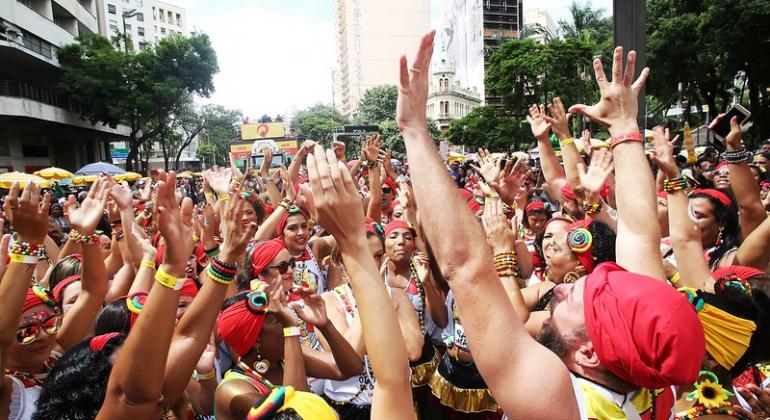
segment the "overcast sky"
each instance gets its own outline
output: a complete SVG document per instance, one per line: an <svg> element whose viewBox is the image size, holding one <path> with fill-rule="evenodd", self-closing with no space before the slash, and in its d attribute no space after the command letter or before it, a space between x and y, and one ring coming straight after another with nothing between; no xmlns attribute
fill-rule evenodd
<svg viewBox="0 0 770 420"><path fill-rule="evenodd" d="M208 101L241 110L245 116L258 117L262 115L290 114L295 110L320 102L331 103L332 91L332 70L336 62L333 0L168 0L169 2L186 8L188 16L188 30L201 29L210 36L218 57L220 71L215 77L216 91ZM525 10L539 9L548 11L555 22L568 16L568 6L572 0L524 0ZM441 0L431 0L435 27L439 11ZM593 6L611 9L612 0L593 0Z"/></svg>

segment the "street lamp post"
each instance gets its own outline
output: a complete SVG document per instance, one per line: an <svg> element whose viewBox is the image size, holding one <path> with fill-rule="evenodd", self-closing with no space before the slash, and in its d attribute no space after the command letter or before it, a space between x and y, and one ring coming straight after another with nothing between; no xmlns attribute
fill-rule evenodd
<svg viewBox="0 0 770 420"><path fill-rule="evenodd" d="M124 38L124 48L126 53L128 53L128 40L126 28L126 18L130 18L135 16L140 13L135 9L130 9L128 10L124 10L122 13L123 32Z"/></svg>
<svg viewBox="0 0 770 420"><path fill-rule="evenodd" d="M635 50L637 54L636 62L635 77L639 75L641 71L646 65L645 43L646 41L646 0L613 0L613 26L614 42L615 46L622 45L626 53L631 50ZM644 124L646 120L647 110L646 112L645 89L643 86L638 96L638 123L642 129L646 128Z"/></svg>

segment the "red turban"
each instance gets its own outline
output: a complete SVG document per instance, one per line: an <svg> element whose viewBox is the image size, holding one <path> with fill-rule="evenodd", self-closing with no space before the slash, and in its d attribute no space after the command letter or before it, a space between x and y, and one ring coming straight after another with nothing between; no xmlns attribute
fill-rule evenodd
<svg viewBox="0 0 770 420"><path fill-rule="evenodd" d="M279 239L271 239L273 240L259 242L252 251L250 259L250 273L252 278L255 278L266 269L266 268L280 252L286 248L285 243Z"/></svg>
<svg viewBox="0 0 770 420"><path fill-rule="evenodd" d="M705 195L709 197L718 201L725 206L733 210L733 203L731 199L725 194L715 189L697 189L691 192L692 195Z"/></svg>
<svg viewBox="0 0 770 420"><path fill-rule="evenodd" d="M387 177L386 177L384 181L384 185L390 187L393 192L395 193L398 191L398 187L397 185L391 178Z"/></svg>
<svg viewBox="0 0 770 420"><path fill-rule="evenodd" d="M381 226L376 223L373 219L367 216L366 218L365 216L365 230L370 233L377 235L378 237L382 237L384 234L384 232Z"/></svg>
<svg viewBox="0 0 770 420"><path fill-rule="evenodd" d="M244 356L254 344L258 338L266 316L266 310L267 301L262 292L248 292L245 300L237 302L220 312L217 321L218 334L222 339L226 343L231 346L237 356ZM260 296L265 301L259 301Z"/></svg>
<svg viewBox="0 0 770 420"><path fill-rule="evenodd" d="M205 260L207 256L205 253L205 246L202 241L196 245L194 250L194 254L196 258L196 262L199 266Z"/></svg>
<svg viewBox="0 0 770 420"><path fill-rule="evenodd" d="M184 283L180 291L180 296L188 296L194 298L197 296L198 291L198 287L192 279L187 278Z"/></svg>
<svg viewBox="0 0 770 420"><path fill-rule="evenodd" d="M529 213L533 211L544 210L545 210L545 203L540 201L535 201L528 203L525 207L525 213Z"/></svg>
<svg viewBox="0 0 770 420"><path fill-rule="evenodd" d="M468 189L462 188L458 190L461 196L466 202L470 200L473 196L473 192L469 191Z"/></svg>
<svg viewBox="0 0 770 420"><path fill-rule="evenodd" d="M68 286L76 281L81 281L81 274L76 274L65 278L58 283L54 288L52 292L54 298L57 302L61 301L63 290Z"/></svg>
<svg viewBox="0 0 770 420"><path fill-rule="evenodd" d="M703 328L692 305L675 289L662 282L646 276L628 272L614 263L602 263L585 279L584 312L586 329L601 362L608 370L623 380L648 389L662 388L671 385L689 385L697 379L705 353L705 341Z"/></svg>
<svg viewBox="0 0 770 420"><path fill-rule="evenodd" d="M482 208L482 203L479 203L478 199L473 199L472 197L467 203L467 205L474 215L476 215Z"/></svg>
<svg viewBox="0 0 770 420"><path fill-rule="evenodd" d="M267 217L273 213L274 209L274 208L272 205L268 204L264 204L265 216L266 217Z"/></svg>
<svg viewBox="0 0 770 420"><path fill-rule="evenodd" d="M288 218L292 216L299 215L303 215L307 220L308 218L306 213L300 209L295 207L291 207L289 211L285 212L281 217L276 227L276 233L278 238L282 238L283 234L283 230L285 229Z"/></svg>
<svg viewBox="0 0 770 420"><path fill-rule="evenodd" d="M594 269L593 248L593 239L592 235L588 229L592 221L590 220L582 220L571 224L565 227L565 231L568 233L567 238L567 244L587 273L591 273Z"/></svg>
<svg viewBox="0 0 770 420"><path fill-rule="evenodd" d="M721 162L714 168L714 172L716 172L720 171L721 168L727 167L729 171L729 169L728 164L725 162Z"/></svg>
<svg viewBox="0 0 770 420"><path fill-rule="evenodd" d="M753 277L766 274L764 271L751 267L736 265L726 267L717 269L712 273L712 277L716 280L726 276L733 275L738 278L742 280L748 280Z"/></svg>
<svg viewBox="0 0 770 420"><path fill-rule="evenodd" d="M35 285L27 290L27 292L22 310L22 312L26 311L38 305L42 305L50 307L54 307L56 303L51 292L47 289L37 285Z"/></svg>
<svg viewBox="0 0 770 420"><path fill-rule="evenodd" d="M384 229L384 236L387 237L391 234L390 233L397 229L406 229L410 231L414 234L415 232L413 227L408 223L402 220L392 220Z"/></svg>
<svg viewBox="0 0 770 420"><path fill-rule="evenodd" d="M575 201L576 197L574 191L569 183L565 183L563 187L561 189L562 196L563 196L565 200Z"/></svg>

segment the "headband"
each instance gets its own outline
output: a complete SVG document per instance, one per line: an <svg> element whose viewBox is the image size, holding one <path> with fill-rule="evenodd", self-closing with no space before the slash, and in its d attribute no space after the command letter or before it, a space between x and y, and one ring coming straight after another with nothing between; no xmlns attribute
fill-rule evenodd
<svg viewBox="0 0 770 420"><path fill-rule="evenodd" d="M733 209L733 203L731 199L725 194L715 189L697 189L691 192L691 196L696 195L705 195L719 202L728 208Z"/></svg>
<svg viewBox="0 0 770 420"><path fill-rule="evenodd" d="M377 223L372 219L367 216L365 219L365 230L370 233L374 234L383 241L385 236L384 231L381 225Z"/></svg>
<svg viewBox="0 0 770 420"><path fill-rule="evenodd" d="M262 291L251 291L246 293L245 300L236 302L227 308L221 311L217 319L217 328L219 335L233 350L236 356L244 356L251 349L258 338L265 320L267 314L268 298Z"/></svg>
<svg viewBox="0 0 770 420"><path fill-rule="evenodd" d="M594 269L593 244L593 237L588 228L591 222L590 220L582 220L569 225L565 227L567 234L567 244L580 263L585 269L587 273L591 273Z"/></svg>
<svg viewBox="0 0 770 420"><path fill-rule="evenodd" d="M757 327L754 321L741 318L733 315L704 301L702 291L693 288L683 287L678 289L696 309L698 317L703 327L706 343L706 350L720 365L729 370L733 368L735 364L745 353L749 346L753 334Z"/></svg>
<svg viewBox="0 0 770 420"><path fill-rule="evenodd" d="M198 295L198 288L195 282L191 278L187 278L184 283L180 291L180 296L188 296L194 298Z"/></svg>
<svg viewBox="0 0 770 420"><path fill-rule="evenodd" d="M92 337L89 344L90 349L94 352L101 352L108 342L114 338L120 335L120 334L116 332L112 332Z"/></svg>
<svg viewBox="0 0 770 420"><path fill-rule="evenodd" d="M414 235L416 235L416 232L413 226L409 223L405 221L401 220L392 220L384 229L384 236L387 237L396 229L405 229L410 231Z"/></svg>
<svg viewBox="0 0 770 420"><path fill-rule="evenodd" d="M257 278L267 267L280 252L286 248L285 243L279 239L271 239L273 240L259 242L252 251L250 258L250 272L251 278Z"/></svg>
<svg viewBox="0 0 770 420"><path fill-rule="evenodd" d="M27 290L27 293L23 307L22 312L26 311L38 305L44 305L50 307L56 307L56 302L51 291L39 285L36 284Z"/></svg>
<svg viewBox="0 0 770 420"><path fill-rule="evenodd" d="M63 290L68 286L76 281L80 281L82 275L76 274L67 277L60 281L53 289L52 294L54 298L57 302L61 301Z"/></svg>
<svg viewBox="0 0 770 420"><path fill-rule="evenodd" d="M308 419L312 418L320 420L333 420L338 418L335 411L320 397L312 393L297 391L291 386L274 388L251 408L247 416L247 420L263 420L271 418L277 413L290 409L294 410L300 417Z"/></svg>
<svg viewBox="0 0 770 420"><path fill-rule="evenodd" d="M387 186L391 188L391 189L394 193L398 191L398 187L394 181L389 177L386 177L384 181L384 186Z"/></svg>
<svg viewBox="0 0 770 420"><path fill-rule="evenodd" d="M535 201L528 203L525 207L525 213L529 213L535 211L545 210L545 203L541 201Z"/></svg>
<svg viewBox="0 0 770 420"><path fill-rule="evenodd" d="M301 209L295 206L291 206L281 217L276 227L276 233L278 238L282 238L284 229L285 229L287 221L289 217L299 215L303 215L308 220L308 216Z"/></svg>

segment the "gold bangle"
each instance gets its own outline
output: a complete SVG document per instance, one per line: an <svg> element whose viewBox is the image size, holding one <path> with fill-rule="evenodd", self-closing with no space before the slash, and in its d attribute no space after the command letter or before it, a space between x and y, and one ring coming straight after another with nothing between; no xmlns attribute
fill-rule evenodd
<svg viewBox="0 0 770 420"><path fill-rule="evenodd" d="M301 331L299 327L297 326L293 326L289 327L285 327L283 330L283 334L285 338L299 336L301 335Z"/></svg>
<svg viewBox="0 0 770 420"><path fill-rule="evenodd" d="M180 290L183 286L185 281L185 277L176 277L165 272L161 266L155 274L155 279L157 282L165 287L172 289L176 291Z"/></svg>
<svg viewBox="0 0 770 420"><path fill-rule="evenodd" d="M561 147L562 146L566 146L572 144L574 144L574 138L572 137L570 137L563 140L564 141L560 140L559 142Z"/></svg>
<svg viewBox="0 0 770 420"><path fill-rule="evenodd" d="M204 374L202 374L198 373L195 369L193 376L196 381L204 381L214 379L216 376L216 370L213 370Z"/></svg>
<svg viewBox="0 0 770 420"><path fill-rule="evenodd" d="M229 198L229 194L227 193L223 193L225 194L218 195L217 200L219 202L223 201L227 201Z"/></svg>
<svg viewBox="0 0 770 420"><path fill-rule="evenodd" d="M140 264L141 267L146 267L150 268L154 270L156 269L156 265L154 261L148 260L142 260Z"/></svg>

